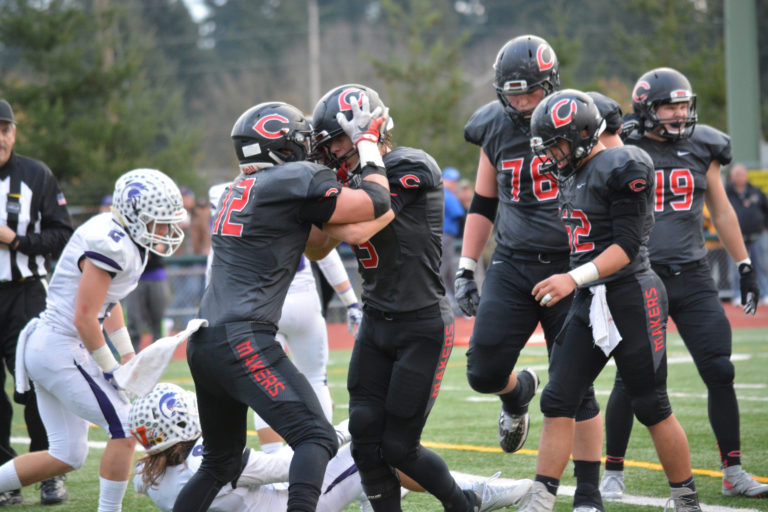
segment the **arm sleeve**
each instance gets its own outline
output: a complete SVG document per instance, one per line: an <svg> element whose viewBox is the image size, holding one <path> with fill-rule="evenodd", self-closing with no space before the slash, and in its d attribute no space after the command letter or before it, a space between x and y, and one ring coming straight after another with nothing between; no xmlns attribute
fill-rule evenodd
<svg viewBox="0 0 768 512"><path fill-rule="evenodd" d="M335 286L350 279L337 250L333 249L327 256L317 261L318 266L328 282L333 286Z"/></svg>
<svg viewBox="0 0 768 512"><path fill-rule="evenodd" d="M39 255L49 255L57 259L70 237L73 231L69 214L66 206L66 200L50 170L46 169L46 177L42 184L40 203L41 207L41 233L29 233L25 236L19 236L19 251L30 256Z"/></svg>
<svg viewBox="0 0 768 512"><path fill-rule="evenodd" d="M653 170L649 163L630 159L622 166L616 169L609 179L608 184L611 194L610 214L612 218L613 241L622 248L631 261L638 253L642 240L644 223L647 212L647 200L653 189L651 178Z"/></svg>
<svg viewBox="0 0 768 512"><path fill-rule="evenodd" d="M406 206L416 200L419 195L418 189L401 189L391 195L391 207L395 215L399 214Z"/></svg>

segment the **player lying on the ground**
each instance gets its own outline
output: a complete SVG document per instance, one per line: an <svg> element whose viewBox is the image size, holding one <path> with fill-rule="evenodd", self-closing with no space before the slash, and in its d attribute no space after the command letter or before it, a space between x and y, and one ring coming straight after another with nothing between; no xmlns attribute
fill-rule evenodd
<svg viewBox="0 0 768 512"><path fill-rule="evenodd" d="M170 512L180 490L199 467L202 458L203 442L194 394L170 383L159 383L148 395L133 402L130 413L130 431L147 450L147 455L137 462L134 485L137 492L147 494L160 509ZM214 500L210 510L227 511L286 510L288 497L288 473L293 452L286 446L271 455L247 447L243 452L242 471L235 482L222 488ZM362 510L370 510L368 502L363 493L359 475L350 452L349 435L344 422L336 427L341 447L337 455L328 463L317 508L318 512L338 512L359 499ZM531 486L531 480L493 479L454 472L454 477L461 488L473 490L482 497L481 512L516 506Z"/></svg>

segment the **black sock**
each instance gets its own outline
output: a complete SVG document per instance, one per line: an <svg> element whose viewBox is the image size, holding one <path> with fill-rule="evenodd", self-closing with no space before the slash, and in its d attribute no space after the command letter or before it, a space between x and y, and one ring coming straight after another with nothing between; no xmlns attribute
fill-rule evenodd
<svg viewBox="0 0 768 512"><path fill-rule="evenodd" d="M527 411L530 398L524 403L520 403L529 396L531 390L534 385L534 377L527 371L517 373L517 381L513 390L507 393L499 395L502 402L502 407L507 413L516 415L523 414Z"/></svg>
<svg viewBox="0 0 768 512"><path fill-rule="evenodd" d="M551 494L556 496L559 486L559 479L549 477L537 474L535 475L535 481L543 483L547 489Z"/></svg>
<svg viewBox="0 0 768 512"><path fill-rule="evenodd" d="M693 476L689 477L689 478L682 482L677 483L669 482L669 486L672 488L681 488L686 487L690 489L694 492L696 491L695 481Z"/></svg>
<svg viewBox="0 0 768 512"><path fill-rule="evenodd" d="M574 476L576 477L577 483L573 504L574 508L581 505L590 505L600 510L604 510L599 488L600 461L590 461L574 460Z"/></svg>

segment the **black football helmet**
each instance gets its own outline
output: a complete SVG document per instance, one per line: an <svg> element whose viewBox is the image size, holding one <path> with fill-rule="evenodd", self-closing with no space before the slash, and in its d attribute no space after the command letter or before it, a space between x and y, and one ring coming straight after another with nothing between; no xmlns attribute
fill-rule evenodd
<svg viewBox="0 0 768 512"><path fill-rule="evenodd" d="M372 111L379 107L386 112L387 108L381 100L377 92L367 86L356 84L344 84L329 91L319 100L314 109L312 122L313 126L313 146L315 150L313 157L326 165L337 170L337 174L342 182L348 181L355 170L349 168L348 159L357 152L355 146L342 156L336 157L330 150L330 141L344 133L336 118L336 113L343 112L348 120L352 119L351 101L361 102L362 95L367 95L369 99L370 110ZM384 142L393 126L393 121L389 118L381 127L379 134L379 142Z"/></svg>
<svg viewBox="0 0 768 512"><path fill-rule="evenodd" d="M548 173L560 179L567 178L578 170L584 158L590 154L604 127L604 121L591 97L583 92L566 88L543 99L534 110L531 120L531 149L542 161L541 172ZM556 154L559 150L553 148L562 140L568 141L568 149Z"/></svg>
<svg viewBox="0 0 768 512"><path fill-rule="evenodd" d="M593 91L585 93L592 98L601 115L606 123L605 130L612 134L617 134L622 127L623 123L623 117L621 107L617 102L601 93Z"/></svg>
<svg viewBox="0 0 768 512"><path fill-rule="evenodd" d="M546 96L559 89L560 84L558 59L553 49L544 39L533 35L523 35L509 41L499 50L494 64L495 76L493 85L507 115L520 126L526 127L531 117L532 111L520 112L511 105L507 97L517 95L530 93L539 88L543 88Z"/></svg>
<svg viewBox="0 0 768 512"><path fill-rule="evenodd" d="M311 152L311 125L300 110L289 104L281 102L266 102L254 106L245 111L234 124L231 134L236 154L241 167L256 163L277 165L287 162L306 160Z"/></svg>
<svg viewBox="0 0 768 512"><path fill-rule="evenodd" d="M652 132L664 138L672 140L687 138L692 135L697 121L696 106L696 96L693 92L689 81L684 75L675 69L663 67L651 70L641 76L634 86L632 95L634 112L639 119L641 129ZM689 102L688 118L660 121L657 114L657 109L661 104Z"/></svg>

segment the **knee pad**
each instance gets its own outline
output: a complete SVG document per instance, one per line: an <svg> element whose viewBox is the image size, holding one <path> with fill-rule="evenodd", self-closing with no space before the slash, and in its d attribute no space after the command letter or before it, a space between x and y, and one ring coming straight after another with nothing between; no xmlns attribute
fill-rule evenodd
<svg viewBox="0 0 768 512"><path fill-rule="evenodd" d="M235 481L241 474L243 467L243 451L233 453L229 451L215 454L205 454L199 469L208 473L214 480L223 485Z"/></svg>
<svg viewBox="0 0 768 512"><path fill-rule="evenodd" d="M632 397L631 401L633 409L638 420L645 426L653 426L673 414L666 390L665 386L662 388L657 388L649 392L639 396Z"/></svg>
<svg viewBox="0 0 768 512"><path fill-rule="evenodd" d="M510 371L505 364L502 368L497 365L489 365L487 357L482 365L473 360L473 364L467 364L467 379L471 388L478 393L491 394L500 392L507 385L511 369Z"/></svg>
<svg viewBox="0 0 768 512"><path fill-rule="evenodd" d="M549 417L567 417L574 418L579 404L569 404L565 398L564 394L557 391L550 385L551 381L545 387L541 394L540 403L541 410L544 416Z"/></svg>
<svg viewBox="0 0 768 512"><path fill-rule="evenodd" d="M352 442L351 452L361 478L361 483L366 494L369 498L376 497L382 499L400 493L400 482L394 469L383 460L380 447L375 444L358 444Z"/></svg>
<svg viewBox="0 0 768 512"><path fill-rule="evenodd" d="M77 470L83 466L89 452L87 440L77 441L73 443L69 442L65 443L57 443L55 442L50 445L48 451L51 456L67 464Z"/></svg>
<svg viewBox="0 0 768 512"><path fill-rule="evenodd" d="M704 362L700 365L699 370L703 380L708 388L717 387L723 387L732 386L735 376L735 369L729 358L725 356L719 356L711 359Z"/></svg>
<svg viewBox="0 0 768 512"><path fill-rule="evenodd" d="M350 408L349 424L348 427L353 438L360 439L364 439L369 436L372 431L379 431L384 421L384 413L383 409L362 404L363 405L356 405Z"/></svg>
<svg viewBox="0 0 768 512"><path fill-rule="evenodd" d="M402 467L406 461L417 457L420 446L417 439L413 440L399 436L386 436L382 441L382 445L381 450L384 461L389 465L395 467Z"/></svg>
<svg viewBox="0 0 768 512"><path fill-rule="evenodd" d="M589 420L597 416L600 412L600 407L595 397L594 388L595 387L591 386L584 396L576 412L575 419L578 422Z"/></svg>

